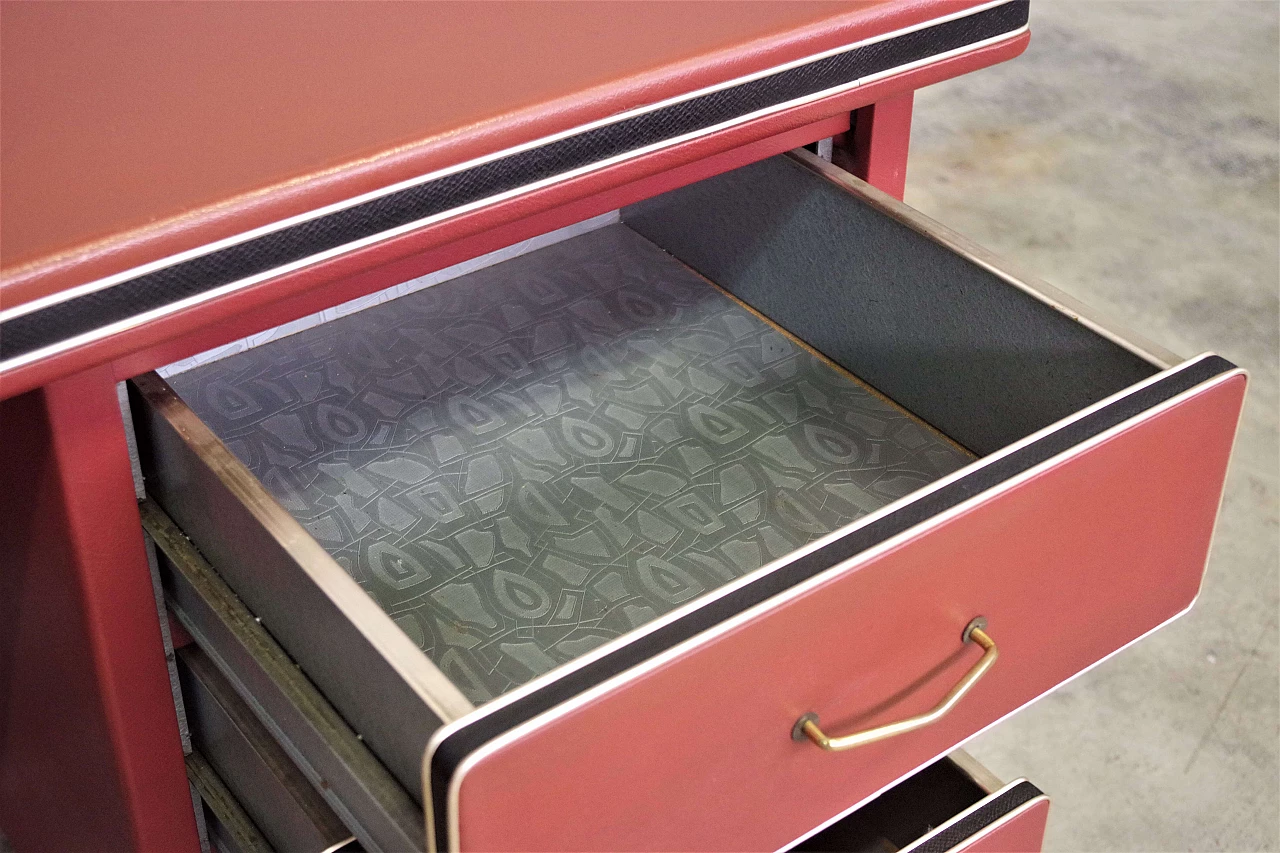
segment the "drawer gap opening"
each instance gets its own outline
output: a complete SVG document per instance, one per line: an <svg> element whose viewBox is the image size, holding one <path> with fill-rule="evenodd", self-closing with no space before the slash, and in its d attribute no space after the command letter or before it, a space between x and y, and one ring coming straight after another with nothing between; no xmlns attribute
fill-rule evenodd
<svg viewBox="0 0 1280 853"><path fill-rule="evenodd" d="M886 853L903 849L993 793L986 790L950 759L944 758L924 768L849 815L791 848L796 853Z"/></svg>

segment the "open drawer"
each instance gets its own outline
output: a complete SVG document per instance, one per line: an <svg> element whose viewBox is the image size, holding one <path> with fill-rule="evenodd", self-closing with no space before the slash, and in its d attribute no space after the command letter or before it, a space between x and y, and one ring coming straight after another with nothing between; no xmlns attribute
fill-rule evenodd
<svg viewBox="0 0 1280 853"><path fill-rule="evenodd" d="M1211 354L1185 361L1109 329L1045 286L1018 276L936 224L819 159L800 153L761 162L624 208L619 223L171 377L138 376L131 391L147 490L424 809L428 842L440 849L778 849L864 800L1188 608L1199 588L1246 381L1241 370Z"/></svg>

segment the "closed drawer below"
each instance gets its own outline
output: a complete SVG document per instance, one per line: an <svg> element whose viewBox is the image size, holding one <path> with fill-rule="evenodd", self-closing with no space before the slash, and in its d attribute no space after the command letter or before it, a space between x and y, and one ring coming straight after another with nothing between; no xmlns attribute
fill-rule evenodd
<svg viewBox="0 0 1280 853"><path fill-rule="evenodd" d="M819 831L791 849L797 853L945 853L980 853L1033 853L1041 850L1050 799L1030 782L1021 779L1004 785L965 753L958 752L927 767L877 797L873 801Z"/></svg>

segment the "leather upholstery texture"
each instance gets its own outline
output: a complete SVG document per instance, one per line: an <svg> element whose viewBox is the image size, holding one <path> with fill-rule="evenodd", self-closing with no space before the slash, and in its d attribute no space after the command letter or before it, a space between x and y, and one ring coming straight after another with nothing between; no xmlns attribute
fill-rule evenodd
<svg viewBox="0 0 1280 853"><path fill-rule="evenodd" d="M433 270L430 251L488 230L491 248L523 218L559 217L550 227L567 224L575 208L585 217L636 199L613 197L700 160L733 153L739 162L760 143L785 137L793 147L840 131L852 108L1017 56L1027 45L1026 0L986 4L894 1L862 5L813 27L800 27L736 50L695 56L679 75L646 78L643 98L630 101L631 81L581 92L572 101L587 112L559 111L555 102L538 111L540 135L514 119L487 136L472 127L271 187L134 229L26 263L14 262L13 239L5 237L5 269L0 278L0 397L20 393L77 370L113 359L122 378L166 364L157 346L170 350L193 331L205 338L204 348L222 343L213 327L234 316L240 324L268 312L279 319L257 323L254 331L295 318L287 314L299 300L324 308L324 293L337 289L352 296ZM665 139L612 157L596 144L635 118ZM468 203L455 190L483 192L526 173L534 182ZM583 167L537 181L547 163L564 164L565 153L586 158ZM338 246L354 225L389 223L394 227ZM749 111L718 125L719 109L731 103ZM812 87L843 78L836 87L805 95ZM27 144L4 144L6 159ZM460 244L449 251L459 261L469 256ZM627 99L621 110L592 109ZM686 119L701 129L680 136ZM641 134L628 132L621 139L642 142ZM6 189L6 216L16 209ZM124 211L128 194L113 196ZM587 124L573 124L572 116L589 117ZM50 153L58 147L56 139L44 141ZM87 165L77 162L76 174L88 174ZM6 165L5 179L19 173Z"/></svg>
<svg viewBox="0 0 1280 853"><path fill-rule="evenodd" d="M491 157L329 211L184 258L172 258L70 298L21 315L0 318L0 368L15 359L154 311L171 311L186 299L197 298L311 262L333 252L346 252L457 213L473 205L488 205L510 193L521 193L546 181L559 181L584 169L593 170L617 157L629 157L654 146L667 146L690 134L707 134L720 126L858 84L863 79L1014 33L1027 22L1027 0L1012 0L993 7L816 58L671 103L656 105L636 114L619 116L596 126L577 128L564 137L540 140L534 147L498 152Z"/></svg>
<svg viewBox="0 0 1280 853"><path fill-rule="evenodd" d="M3 241L5 273L98 255L109 246L133 246L126 267L615 114L975 5L953 0L865 0L827 3L700 3L172 4L11 4L6 7L3 37Z"/></svg>

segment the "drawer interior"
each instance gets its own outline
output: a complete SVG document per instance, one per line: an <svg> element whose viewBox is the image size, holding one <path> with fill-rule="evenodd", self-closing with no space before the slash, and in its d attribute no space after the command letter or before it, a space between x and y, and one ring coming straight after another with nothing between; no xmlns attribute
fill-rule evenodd
<svg viewBox="0 0 1280 853"><path fill-rule="evenodd" d="M248 468L474 702L484 702L701 594L776 559L968 463L971 454L624 225L614 224L515 259L173 376L169 383Z"/></svg>
<svg viewBox="0 0 1280 853"><path fill-rule="evenodd" d="M305 528L474 703L484 702L846 524L1157 371L1157 365L905 224L863 203L793 158L781 156L657 197L622 211L620 222L170 377L173 389Z"/></svg>
<svg viewBox="0 0 1280 853"><path fill-rule="evenodd" d="M421 796L421 758L433 730L572 661L540 686L558 684L622 646L591 652L693 602L738 594L758 568L803 562L807 546L895 503L995 452L1159 372L1177 358L1127 341L982 257L945 231L800 154L767 160L639 203L571 238L396 298L316 325L271 330L238 354L134 380L133 396L144 475L150 492L413 797Z"/></svg>
<svg viewBox="0 0 1280 853"><path fill-rule="evenodd" d="M982 249L904 206L884 207L871 203L879 192L805 153L771 158L650 199L622 211L626 223L976 454L987 455L1151 376L1180 359L1128 334L1121 336L1082 316L1083 308L1045 284L1011 274Z"/></svg>

